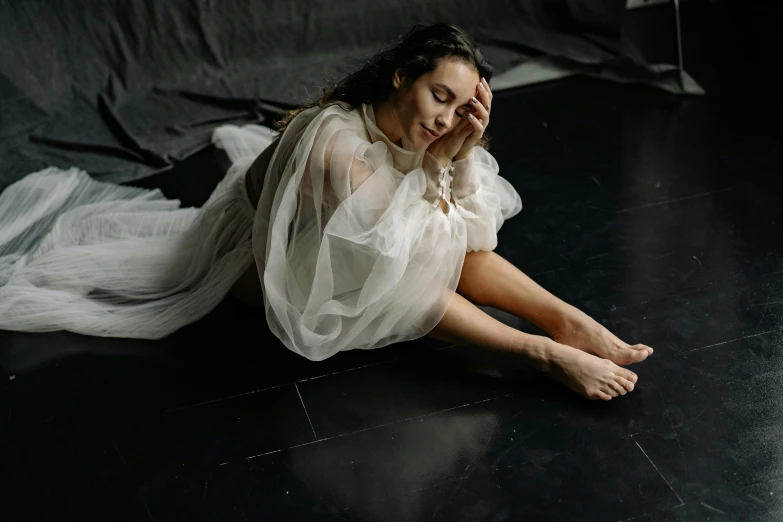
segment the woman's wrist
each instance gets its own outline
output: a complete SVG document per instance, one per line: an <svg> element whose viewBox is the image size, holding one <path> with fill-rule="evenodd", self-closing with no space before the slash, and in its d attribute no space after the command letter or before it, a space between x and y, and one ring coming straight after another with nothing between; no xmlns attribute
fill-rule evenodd
<svg viewBox="0 0 783 522"><path fill-rule="evenodd" d="M429 153L433 156L440 166L440 167L444 167L448 166L452 159L449 158L440 154L434 153Z"/></svg>
<svg viewBox="0 0 783 522"><path fill-rule="evenodd" d="M453 159L453 161L460 161L467 158L471 157L472 153L472 149L469 151L465 152L461 151L457 153L457 154Z"/></svg>

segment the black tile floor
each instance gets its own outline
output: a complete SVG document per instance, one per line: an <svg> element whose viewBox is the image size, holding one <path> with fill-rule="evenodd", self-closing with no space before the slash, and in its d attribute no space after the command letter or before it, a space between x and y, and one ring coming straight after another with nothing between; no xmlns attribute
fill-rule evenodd
<svg viewBox="0 0 783 522"><path fill-rule="evenodd" d="M655 356L633 368L641 379L634 393L607 403L586 401L506 357L423 340L368 352L347 352L316 364L287 351L268 331L262 316L230 299L202 320L159 342L91 338L60 332L42 335L0 332L0 442L3 476L0 521L218 521L247 520L440 521L595 520L620 521L783 520L783 226L779 103L771 86L738 79L707 56L688 68L715 93L705 98L674 97L651 89L576 79L495 95L492 149L506 178L519 190L526 208L501 229L498 252L561 298L583 309L626 340L654 345ZM143 181L190 205L202 203L219 177L226 159L210 148L169 173ZM536 328L504 313L488 310L501 320L531 333Z"/></svg>

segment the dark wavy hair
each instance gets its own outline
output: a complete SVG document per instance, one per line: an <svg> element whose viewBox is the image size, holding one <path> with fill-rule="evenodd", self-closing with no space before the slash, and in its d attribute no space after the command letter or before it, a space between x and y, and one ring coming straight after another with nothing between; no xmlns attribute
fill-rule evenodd
<svg viewBox="0 0 783 522"><path fill-rule="evenodd" d="M286 113L276 124L276 128L282 133L293 119L303 111L316 106L325 107L342 101L352 109L363 103L370 104L387 100L393 88L392 79L396 70L402 67L407 82L412 83L423 75L436 69L441 59L455 59L462 60L475 69L479 75L489 81L493 72L493 67L485 58L473 39L464 30L453 24L438 23L431 25L417 24L395 42L364 62L360 62L360 67L340 80L332 87L324 92L321 98ZM486 147L488 143L485 136L479 144Z"/></svg>

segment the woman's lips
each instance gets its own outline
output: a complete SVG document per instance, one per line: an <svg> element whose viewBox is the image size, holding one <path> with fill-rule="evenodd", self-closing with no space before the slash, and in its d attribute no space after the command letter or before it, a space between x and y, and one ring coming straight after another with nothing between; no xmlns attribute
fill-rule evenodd
<svg viewBox="0 0 783 522"><path fill-rule="evenodd" d="M439 134L436 133L425 126L422 125L423 129L424 128L426 133L431 137L435 138L439 137Z"/></svg>

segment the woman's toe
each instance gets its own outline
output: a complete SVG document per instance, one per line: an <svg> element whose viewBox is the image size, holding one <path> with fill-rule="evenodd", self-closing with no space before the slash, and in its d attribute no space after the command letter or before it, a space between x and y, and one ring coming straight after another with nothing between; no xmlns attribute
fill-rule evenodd
<svg viewBox="0 0 783 522"><path fill-rule="evenodd" d="M617 381L614 381L610 383L610 385L613 390L620 395L625 395L628 391L623 387L621 383Z"/></svg>
<svg viewBox="0 0 783 522"><path fill-rule="evenodd" d="M598 391L593 398L596 399L605 400L603 401L608 401L612 399L612 396L602 391Z"/></svg>
<svg viewBox="0 0 783 522"><path fill-rule="evenodd" d="M620 376L618 376L618 380L619 384L627 390L627 392L632 392L635 386L634 383Z"/></svg>
<svg viewBox="0 0 783 522"><path fill-rule="evenodd" d="M626 365L641 362L648 356L648 352L645 350L638 350L628 345L616 345L614 348L614 354L611 358L616 364Z"/></svg>
<svg viewBox="0 0 783 522"><path fill-rule="evenodd" d="M642 344L635 344L637 345L630 346L630 348L635 350L644 351L651 353L652 353L653 349L650 347L646 345Z"/></svg>
<svg viewBox="0 0 783 522"><path fill-rule="evenodd" d="M638 376L634 373L626 369L622 368L617 372L616 372L619 376L629 381L635 385L636 384L638 380Z"/></svg>
<svg viewBox="0 0 783 522"><path fill-rule="evenodd" d="M634 362L640 362L646 359L650 353L646 349L637 347L642 345L635 345L637 346L629 347L632 354L631 357Z"/></svg>

